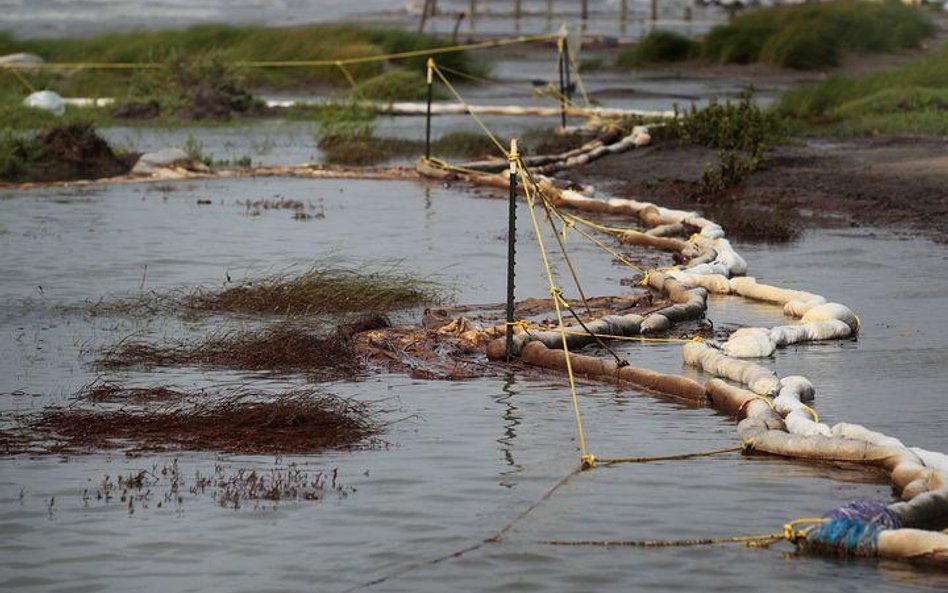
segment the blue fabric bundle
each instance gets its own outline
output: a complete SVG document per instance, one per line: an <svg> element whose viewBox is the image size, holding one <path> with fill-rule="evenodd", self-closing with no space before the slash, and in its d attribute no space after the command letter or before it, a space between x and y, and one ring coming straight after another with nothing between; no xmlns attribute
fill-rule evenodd
<svg viewBox="0 0 948 593"><path fill-rule="evenodd" d="M870 501L854 501L843 507L833 510L825 515L825 522L807 534L804 547L825 552L833 552L841 556L855 556L872 557L876 555L876 544L880 531L902 527L898 516L882 504Z"/></svg>

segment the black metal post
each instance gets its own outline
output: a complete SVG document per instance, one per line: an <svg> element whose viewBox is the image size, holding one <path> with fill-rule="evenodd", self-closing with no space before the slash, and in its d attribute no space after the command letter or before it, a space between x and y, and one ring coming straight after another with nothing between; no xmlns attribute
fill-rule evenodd
<svg viewBox="0 0 948 593"><path fill-rule="evenodd" d="M565 84L566 98L568 103L572 103L571 64L568 43L568 39L564 38L563 42L564 46L563 56L565 72Z"/></svg>
<svg viewBox="0 0 948 593"><path fill-rule="evenodd" d="M566 124L566 111L565 88L564 59L564 39L560 38L557 43L559 63L559 83L561 114L561 125L565 130Z"/></svg>
<svg viewBox="0 0 948 593"><path fill-rule="evenodd" d="M512 139L509 158L510 162L508 228L507 292L506 311L506 360L510 362L513 346L513 324L515 320L514 302L515 294L516 214L518 153L516 139Z"/></svg>
<svg viewBox="0 0 948 593"><path fill-rule="evenodd" d="M427 62L427 99L426 122L425 156L426 160L430 159L431 153L430 149L431 139L431 116L432 100L433 72L434 62L432 58L429 58Z"/></svg>

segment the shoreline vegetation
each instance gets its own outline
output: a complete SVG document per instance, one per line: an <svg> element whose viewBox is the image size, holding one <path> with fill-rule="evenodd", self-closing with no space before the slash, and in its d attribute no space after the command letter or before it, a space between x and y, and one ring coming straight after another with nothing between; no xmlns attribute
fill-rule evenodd
<svg viewBox="0 0 948 593"><path fill-rule="evenodd" d="M343 25L314 25L290 28L239 27L209 24L176 31L101 35L84 39L16 39L0 34L0 53L31 52L51 61L161 61L161 67L133 72L95 71L52 72L23 70L35 87L93 95L120 88L115 106L94 108L68 107L63 117L21 105L24 90L14 76L0 77L0 179L10 182L66 180L127 174L137 153L115 151L96 134L96 127L221 125L250 118L273 117L312 123L314 140L330 164L371 165L422 154L422 142L378 135L374 113L358 105L357 100L423 100L423 58L354 64L347 70L357 84L350 87L344 71L334 68L254 70L233 65L251 59L316 59L368 56L449 45L446 39L407 32ZM832 67L843 52L890 52L918 46L936 30L925 10L891 2L867 3L856 0L835 0L825 3L764 8L748 12L713 30L701 41L666 32L653 32L631 49L618 52L618 69L688 60L746 63L761 62L802 69ZM900 67L856 76L834 75L821 81L790 87L766 113L767 123L786 137L948 134L948 48L948 44ZM747 175L764 157L759 148L749 152L716 146L721 152L721 170L709 172L706 189L722 188ZM326 105L270 110L256 96L261 90L305 88L328 88L335 98ZM475 132L457 131L433 139L433 153L451 158L478 158L494 151L488 140ZM540 129L524 132L523 141L535 153L551 147L567 149L583 140ZM481 57L462 51L438 58L457 72L485 74L490 65ZM818 55L807 53L817 46L807 41L814 30L833 45ZM727 114L715 102L702 109L691 109L692 116ZM802 55L791 48L808 47Z"/></svg>
<svg viewBox="0 0 948 593"><path fill-rule="evenodd" d="M845 53L890 53L917 48L936 33L937 26L924 9L907 5L895 0L884 0L878 3L861 0L834 0L829 2L774 6L749 11L734 18L728 23L714 27L704 38L698 40L670 31L652 31L630 49L620 52L616 64L620 69L696 59L723 64L742 64L765 63L784 68L800 70L816 70L836 67Z"/></svg>

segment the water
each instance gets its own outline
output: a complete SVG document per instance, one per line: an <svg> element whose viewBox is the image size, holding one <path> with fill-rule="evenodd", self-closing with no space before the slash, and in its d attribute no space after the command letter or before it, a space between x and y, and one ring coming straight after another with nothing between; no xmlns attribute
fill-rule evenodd
<svg viewBox="0 0 948 593"><path fill-rule="evenodd" d="M346 498L236 510L221 508L208 496L185 494L182 504L128 510L121 502L83 501L81 494L103 478L170 463L170 455L129 458L119 454L0 459L0 589L40 591L154 591L158 590L341 591L399 567L480 541L516 515L576 465L577 453L568 392L563 380L486 379L463 382L428 382L380 372L360 381L326 385L331 393L384 403L387 421L401 419L384 434L390 448L282 459L185 453L178 460L186 480L219 464L229 468L268 469L296 462L312 472L338 467L341 481L357 490ZM205 330L202 324L91 317L65 308L110 295L204 283L303 266L330 253L352 262L400 258L404 267L454 285L458 303L497 302L504 292L506 203L435 184L407 182L244 179L4 192L0 203L0 410L22 412L61 402L94 377L82 348L113 343L131 333L155 338ZM647 549L560 548L541 544L544 540L714 537L775 532L790 518L816 515L855 498L890 499L890 487L873 474L728 453L714 458L598 469L575 478L504 539L458 559L413 571L372 590L436 592L447 588L482 591L771 590L894 591L944 589L945 576L893 564L796 557L783 544L767 550L738 547ZM780 374L804 373L818 386L816 408L827 421L856 421L923 447L946 452L943 350L948 345L946 250L925 241L869 231L812 231L798 245L739 247L761 280L822 293L851 305L861 316L864 328L858 342L802 346L779 352L770 363ZM629 390L584 386L580 397L591 451L601 456L669 454L733 446L738 442L733 420L707 409L693 409ZM575 237L569 242L589 294L617 294L629 274ZM779 308L714 298L709 315L717 325L784 322ZM236 200L279 196L319 204L326 219L300 222L281 210L250 218ZM124 375L132 383L195 386L236 379L237 374L186 368ZM547 291L529 231L520 233L518 295L542 296ZM678 347L626 345L621 348L636 365L681 373ZM298 384L298 378L243 378L273 387ZM905 275L906 264L927 274Z"/></svg>
<svg viewBox="0 0 948 593"><path fill-rule="evenodd" d="M361 21L417 28L424 0L367 0L346 3L326 0L0 0L0 29L24 37L46 37L79 36L118 30L175 28L207 23L256 24L288 26L319 22ZM523 19L513 20L513 3L508 0L477 0L477 18L463 20L460 34L493 35L534 34L558 29L562 21L580 24L579 2L558 0L552 4L553 18L547 19L547 0L523 0ZM650 3L646 0L630 0L627 21L620 21L620 0L589 0L589 17L584 26L590 34L639 37L650 29ZM659 26L693 34L704 33L710 25L726 18L721 8L677 1L659 3ZM437 3L440 14L429 21L426 31L450 34L455 30L457 13L469 11L471 0L441 0ZM683 22L686 5L691 8L693 21Z"/></svg>

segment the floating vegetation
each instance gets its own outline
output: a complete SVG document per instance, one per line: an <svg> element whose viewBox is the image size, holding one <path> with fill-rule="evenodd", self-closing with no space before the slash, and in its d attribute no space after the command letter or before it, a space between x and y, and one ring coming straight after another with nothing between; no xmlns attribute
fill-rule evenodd
<svg viewBox="0 0 948 593"><path fill-rule="evenodd" d="M294 463L286 467L263 470L240 468L235 469L220 463L214 465L213 473L205 474L198 469L191 480L181 471L177 458L160 466L156 463L150 468L117 475L106 474L100 482L83 491L82 500L85 506L121 504L127 507L129 514L134 514L139 509L181 508L187 498L209 496L220 506L237 510L251 505L256 511L271 505L275 509L278 502L313 502L332 496L343 498L354 492L355 488L345 486L339 478L337 467L327 471L303 471Z"/></svg>
<svg viewBox="0 0 948 593"><path fill-rule="evenodd" d="M84 388L76 395L77 399L95 403L146 404L152 402L165 402L181 400L190 396L186 393L161 386L149 387L128 387L118 384L107 382L95 383Z"/></svg>
<svg viewBox="0 0 948 593"><path fill-rule="evenodd" d="M328 268L315 267L297 275L277 275L261 279L244 281L231 288L218 292L208 292L201 289L183 299L183 304L194 311L240 313L301 315L317 313L382 313L426 304L437 300L433 285L428 281L396 273L393 269L369 272L340 267Z"/></svg>
<svg viewBox="0 0 948 593"><path fill-rule="evenodd" d="M247 216L260 216L263 212L273 210L292 210L294 220L308 220L325 218L325 210L323 205L317 205L310 202L303 202L302 200L279 198L251 200L238 200L237 204L244 207Z"/></svg>
<svg viewBox="0 0 948 593"><path fill-rule="evenodd" d="M351 338L351 329L338 329L330 334L292 324L285 323L263 329L246 331L226 330L200 341L155 345L138 342L124 342L107 351L95 365L101 369L112 369L134 367L187 366L203 366L242 370L262 370L286 372L301 372L313 379L323 380L354 377L364 371L364 364L354 351Z"/></svg>
<svg viewBox="0 0 948 593"><path fill-rule="evenodd" d="M374 418L366 404L322 393L312 388L302 388L278 395L242 389L214 396L212 401L140 410L124 408L106 411L85 409L79 407L49 408L35 415L17 418L17 428L1 432L7 454L25 453L77 454L105 450L124 450L130 454L179 450L196 451L214 451L232 454L257 455L313 454L328 449L349 449L372 444L372 440L383 428Z"/></svg>
<svg viewBox="0 0 948 593"><path fill-rule="evenodd" d="M324 315L380 314L441 301L434 282L398 272L393 264L373 271L365 267L358 269L339 266L313 267L296 274L287 273L240 281L228 288L217 290L201 287L163 292L154 291L123 299L89 303L83 308L93 315L182 313L186 315L228 313L263 315Z"/></svg>

